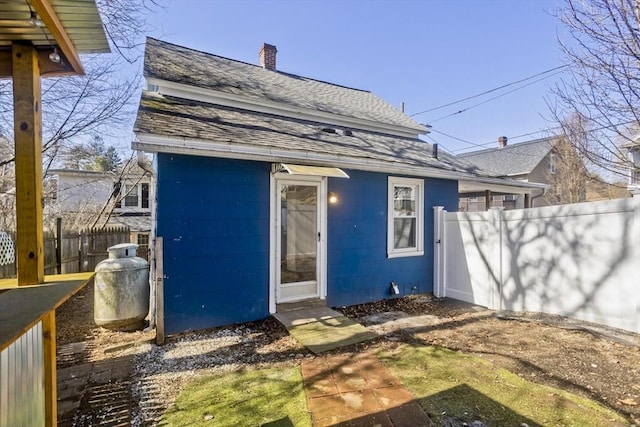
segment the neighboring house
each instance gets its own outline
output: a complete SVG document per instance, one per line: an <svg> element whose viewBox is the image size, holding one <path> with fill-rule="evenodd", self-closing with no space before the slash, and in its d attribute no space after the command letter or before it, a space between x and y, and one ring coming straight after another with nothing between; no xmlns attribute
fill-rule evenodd
<svg viewBox="0 0 640 427"><path fill-rule="evenodd" d="M65 226L71 228L85 228L87 222L91 222L110 198L115 177L112 172L91 171L72 169L52 169L47 172L43 191L45 199L45 217L61 217L66 222Z"/></svg>
<svg viewBox="0 0 640 427"><path fill-rule="evenodd" d="M628 176L628 184L627 189L633 194L640 194L640 136L633 141L621 147L626 150L626 154L629 161Z"/></svg>
<svg viewBox="0 0 640 427"><path fill-rule="evenodd" d="M497 175L521 181L545 184L550 187L546 193L553 194L555 190L551 176L557 173L559 165L558 156L554 149L557 137L544 138L516 144L507 145L507 137L499 137L497 147L460 154L459 157ZM498 194L494 191L489 194L475 193L460 193L459 207L461 211L482 211L491 207L502 206L506 209L512 209L543 206L551 204L549 198L545 196L544 190L540 190L530 198L526 195L510 194ZM491 201L489 207L486 202L487 198Z"/></svg>
<svg viewBox="0 0 640 427"><path fill-rule="evenodd" d="M150 178L134 167L131 172L122 176L118 173L110 172L63 169L48 170L48 183L44 186L50 190L46 195L46 216L55 217L59 216L72 223L65 224L70 228L85 228L89 226L99 217L98 225L102 225L106 221L107 225L119 225L129 227L131 235L131 242L143 245L148 244L151 222L150 215L149 192Z"/></svg>
<svg viewBox="0 0 640 427"><path fill-rule="evenodd" d="M156 205L154 211L158 236L163 237L164 326L167 334L262 319L282 308L281 304L314 299L335 307L393 298L391 282L396 283L400 295L429 292L433 289L434 206L457 210L459 188L527 193L540 192L540 185L497 179L462 160L438 151L417 137L428 130L369 92L277 71L275 46L263 45L260 67L152 39L147 39L144 68L148 91L143 91L136 122L133 149L154 153Z"/></svg>

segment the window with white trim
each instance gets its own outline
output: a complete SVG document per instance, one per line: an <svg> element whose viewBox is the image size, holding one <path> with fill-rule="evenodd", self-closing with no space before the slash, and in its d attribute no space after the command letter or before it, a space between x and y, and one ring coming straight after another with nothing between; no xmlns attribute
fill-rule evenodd
<svg viewBox="0 0 640 427"><path fill-rule="evenodd" d="M143 183L137 184L127 183L123 184L117 183L114 186L114 192L122 198L116 203L116 208L127 210L149 210L149 183Z"/></svg>
<svg viewBox="0 0 640 427"><path fill-rule="evenodd" d="M388 208L387 253L390 258L397 257L424 255L423 242L424 218L424 196L423 179L388 177Z"/></svg>

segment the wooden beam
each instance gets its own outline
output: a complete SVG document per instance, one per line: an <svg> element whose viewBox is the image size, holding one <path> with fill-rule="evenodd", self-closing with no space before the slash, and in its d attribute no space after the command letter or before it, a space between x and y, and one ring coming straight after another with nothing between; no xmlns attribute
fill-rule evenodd
<svg viewBox="0 0 640 427"><path fill-rule="evenodd" d="M155 315L156 327L156 344L160 345L164 344L165 340L164 315L164 303L163 260L163 237L156 237L154 246L155 254L154 256L155 260L155 284L156 288L155 292L156 298L156 312L151 315Z"/></svg>
<svg viewBox="0 0 640 427"><path fill-rule="evenodd" d="M80 75L84 75L84 70L80 61L79 55L76 48L58 17L49 0L30 0L31 4L54 38L58 46L73 70Z"/></svg>
<svg viewBox="0 0 640 427"><path fill-rule="evenodd" d="M490 209L491 205L491 201L492 195L491 190L485 190L485 210L487 211Z"/></svg>
<svg viewBox="0 0 640 427"><path fill-rule="evenodd" d="M524 196L524 208L530 208L531 206L531 194L527 193Z"/></svg>
<svg viewBox="0 0 640 427"><path fill-rule="evenodd" d="M45 392L45 427L53 427L57 426L57 382L56 359L56 333L55 310L50 310L44 317L42 321L43 340Z"/></svg>
<svg viewBox="0 0 640 427"><path fill-rule="evenodd" d="M16 189L17 249L17 273L19 285L34 285L44 282L43 222L42 213L42 169L41 136L42 129L41 116L41 98L40 75L37 50L32 46L13 43L12 48L14 111L15 161Z"/></svg>
<svg viewBox="0 0 640 427"><path fill-rule="evenodd" d="M49 48L38 50L38 56L40 68L40 75L43 77L58 77L63 76L76 75L75 71L71 69L69 65L63 62L57 63L50 62L49 55L54 49ZM11 78L13 74L12 59L12 50L0 50L0 78Z"/></svg>

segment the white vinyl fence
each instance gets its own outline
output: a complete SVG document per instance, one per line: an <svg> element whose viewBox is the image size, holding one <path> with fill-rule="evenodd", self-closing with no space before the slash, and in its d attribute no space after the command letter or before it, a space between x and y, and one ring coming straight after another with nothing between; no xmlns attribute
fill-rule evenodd
<svg viewBox="0 0 640 427"><path fill-rule="evenodd" d="M459 212L449 213L439 207L435 208L435 243L434 294L439 297L446 296L499 310L531 311L562 315L640 333L640 197L633 198L507 211L498 208L485 212Z"/></svg>

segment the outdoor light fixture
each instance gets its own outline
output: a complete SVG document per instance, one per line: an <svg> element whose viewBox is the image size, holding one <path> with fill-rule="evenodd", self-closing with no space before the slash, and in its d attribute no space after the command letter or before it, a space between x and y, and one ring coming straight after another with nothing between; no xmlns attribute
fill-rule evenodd
<svg viewBox="0 0 640 427"><path fill-rule="evenodd" d="M328 200L330 204L337 204L339 201L339 196L334 192L329 192L328 195Z"/></svg>
<svg viewBox="0 0 640 427"><path fill-rule="evenodd" d="M61 57L59 53L58 52L57 48L54 48L54 51L49 54L49 58L51 62L56 63L60 63L61 61Z"/></svg>
<svg viewBox="0 0 640 427"><path fill-rule="evenodd" d="M37 12L33 11L30 12L29 24L33 27L41 27L44 25L41 19L37 16Z"/></svg>

